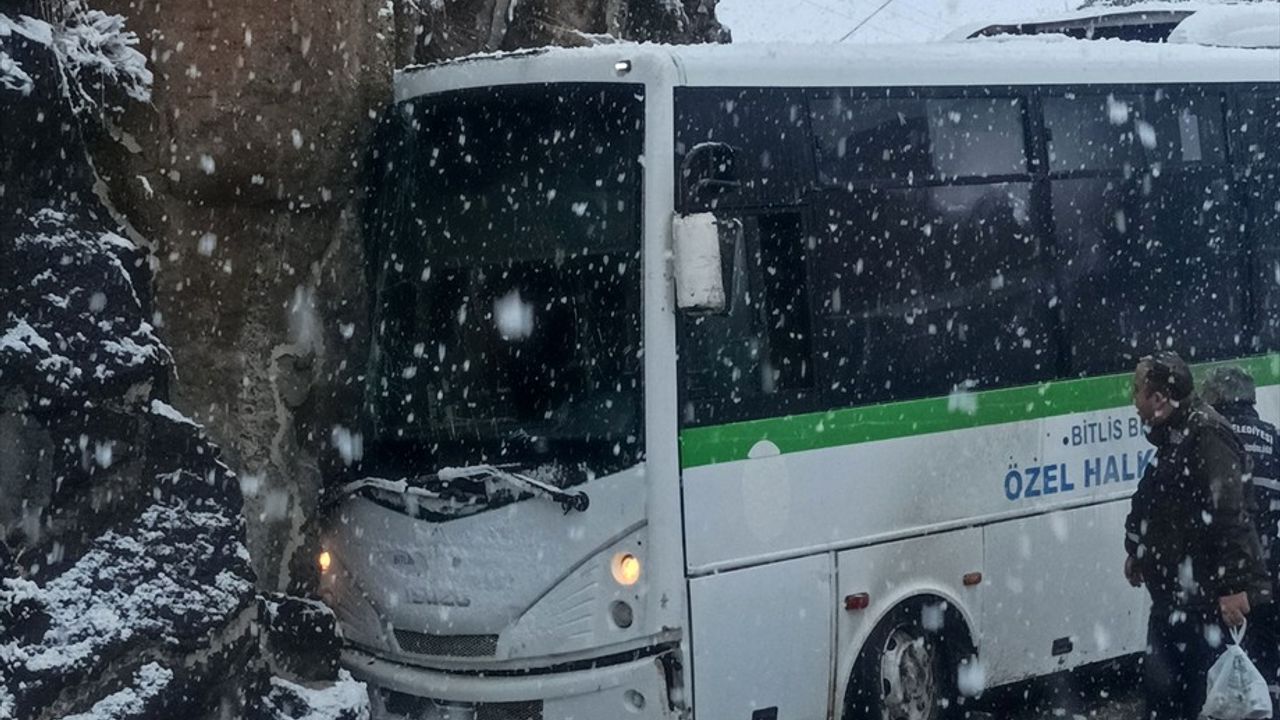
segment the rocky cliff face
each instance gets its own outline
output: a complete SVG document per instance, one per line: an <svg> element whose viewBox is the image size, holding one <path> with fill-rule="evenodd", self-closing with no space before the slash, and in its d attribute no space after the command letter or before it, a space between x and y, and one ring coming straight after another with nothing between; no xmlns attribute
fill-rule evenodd
<svg viewBox="0 0 1280 720"><path fill-rule="evenodd" d="M49 21L0 13L0 338L0 685L0 718L97 720L180 716L282 720L319 702L351 720L368 714L360 685L336 670L336 637L331 616L301 598L259 597L247 548L240 481L202 429L165 401L173 356L156 332L149 256L103 202L84 140L121 102L146 100L151 76L118 17L68 6L49 13ZM298 684L302 680L321 683L318 691Z"/></svg>
<svg viewBox="0 0 1280 720"><path fill-rule="evenodd" d="M359 685L338 674L332 616L321 606L269 592L303 584L311 555L300 553L326 464L339 462L330 440L356 424L365 347L364 273L357 219L363 146L388 95L392 66L485 51L630 39L709 42L728 38L714 19L714 0L227 0L98 0L92 10L79 0L9 0L0 14L0 531L0 718L243 717L280 720L322 705L337 719L367 713Z"/></svg>
<svg viewBox="0 0 1280 720"><path fill-rule="evenodd" d="M264 588L286 588L289 567L316 502L322 468L331 460L333 428L354 426L365 347L365 310L356 177L376 114L388 99L391 68L398 62L423 62L476 52L558 44L584 44L613 38L695 42L728 40L714 16L714 0L301 0L254 2L101 0L104 9L127 15L155 74L152 104L133 107L118 125L111 140L97 145L98 166L115 207L151 245L155 266L156 326L173 350L177 375L172 388L173 403L208 426L245 479L250 548Z"/></svg>
<svg viewBox="0 0 1280 720"><path fill-rule="evenodd" d="M95 153L113 205L151 245L155 265L156 327L173 349L177 373L171 390L174 403L208 426L244 479L250 549L264 587L284 587L287 563L319 488L316 452L325 446L331 428L308 424L315 417L337 422L325 407L349 405L354 379L339 372L343 359L353 368L360 363L354 329L362 318L355 179L371 114L388 92L390 60L383 34L391 29L380 2L193 2L139 3L109 0L104 7L127 15L156 76L152 104L132 107Z"/></svg>

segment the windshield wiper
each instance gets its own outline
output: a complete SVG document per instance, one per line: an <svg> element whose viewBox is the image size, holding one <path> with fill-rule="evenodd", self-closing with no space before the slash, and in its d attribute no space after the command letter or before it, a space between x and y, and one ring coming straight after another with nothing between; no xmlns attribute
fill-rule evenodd
<svg viewBox="0 0 1280 720"><path fill-rule="evenodd" d="M581 512L589 508L589 498L585 492L579 491L569 492L550 484L519 473L509 471L490 465L479 465L457 468L444 468L434 475L405 480L392 481L381 478L369 477L348 483L340 487L335 497L343 497L371 488L391 493L435 500L447 500L451 497L456 497L456 492L446 492L421 486L425 483L450 485L459 480L483 483L486 499L494 498L498 493L496 485L504 485L517 492L526 492L558 502L566 514L573 510Z"/></svg>
<svg viewBox="0 0 1280 720"><path fill-rule="evenodd" d="M550 484L519 473L507 471L491 465L477 465L458 468L443 468L436 474L440 480L449 481L457 479L480 480L485 482L487 491L490 483L495 481L504 483L518 491L522 490L558 502L566 514L573 510L584 512L589 506L589 497L585 492L579 491L570 492Z"/></svg>
<svg viewBox="0 0 1280 720"><path fill-rule="evenodd" d="M375 477L367 477L342 485L334 495L341 497L353 494L366 488L374 488L392 493L405 494L434 499L441 499L446 497L440 493L421 487L409 484L407 480L393 481Z"/></svg>

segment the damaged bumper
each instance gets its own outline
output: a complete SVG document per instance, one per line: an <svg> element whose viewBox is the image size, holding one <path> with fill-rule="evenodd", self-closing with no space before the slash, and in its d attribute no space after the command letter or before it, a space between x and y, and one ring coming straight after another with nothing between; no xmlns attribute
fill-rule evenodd
<svg viewBox="0 0 1280 720"><path fill-rule="evenodd" d="M392 662L351 647L343 651L343 664L358 679L367 682L375 717L421 720L508 720L567 720L577 718L629 717L637 720L680 719L681 715L673 706L661 654L605 666L539 674L490 676L444 672Z"/></svg>

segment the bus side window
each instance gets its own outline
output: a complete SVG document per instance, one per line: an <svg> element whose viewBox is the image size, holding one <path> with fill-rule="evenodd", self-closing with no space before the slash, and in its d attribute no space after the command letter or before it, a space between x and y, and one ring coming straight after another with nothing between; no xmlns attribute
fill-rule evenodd
<svg viewBox="0 0 1280 720"><path fill-rule="evenodd" d="M1262 88L1242 91L1239 95L1240 116L1232 132L1238 132L1243 141L1243 147L1246 157L1242 160L1251 166L1268 166L1273 168L1280 165L1280 89Z"/></svg>
<svg viewBox="0 0 1280 720"><path fill-rule="evenodd" d="M684 420L687 425L748 419L776 412L782 395L789 399L812 385L813 373L810 346L807 264L802 216L795 211L744 217L744 242L739 245L734 261L733 286L729 290L729 310L726 314L683 318L680 362L686 397Z"/></svg>
<svg viewBox="0 0 1280 720"><path fill-rule="evenodd" d="M1042 99L1050 171L1051 209L1057 252L1056 283L1067 324L1066 334L1073 374L1082 375L1114 371L1137 340L1128 336L1140 303L1137 296L1142 283L1138 247L1128 224L1134 219L1136 185L1131 176L1139 158L1132 122L1140 101L1136 95L1105 92L1083 94L1067 93Z"/></svg>
<svg viewBox="0 0 1280 720"><path fill-rule="evenodd" d="M1258 350L1280 350L1280 88L1252 89L1241 91L1238 96L1238 116L1232 118L1228 128L1237 135L1236 176L1244 183L1250 247L1254 248L1254 301Z"/></svg>
<svg viewBox="0 0 1280 720"><path fill-rule="evenodd" d="M1023 141L1023 103L1019 97L965 97L943 98L900 97L870 97L858 92L827 93L823 90L809 98L816 149L818 178L821 185L834 186L876 179L912 183L927 179L945 180L958 177L989 177L1026 174L1027 164Z"/></svg>
<svg viewBox="0 0 1280 720"><path fill-rule="evenodd" d="M1053 377L1057 353L1045 249L1034 218L1026 138L1026 103L1018 91L965 88L948 97L905 89L888 98L882 90L812 91L810 105L822 192L815 196L814 303L814 359L817 364L817 386L838 406L946 395L953 391L1014 385Z"/></svg>
<svg viewBox="0 0 1280 720"><path fill-rule="evenodd" d="M817 327L815 352L820 386L836 404L859 404L920 398L979 388L985 389L1033 382L1053 377L1056 349L1052 332L1052 293L1044 268L1043 244L1031 224L1029 182L828 193L818 215L826 232L818 241L813 262Z"/></svg>
<svg viewBox="0 0 1280 720"><path fill-rule="evenodd" d="M1173 343L1192 360L1207 361L1238 353L1244 342L1245 317L1241 215L1234 200L1230 173L1225 164L1222 100L1216 92L1203 93L1181 88L1155 88L1141 93L1051 97L1044 100L1045 125L1050 133L1050 193L1057 252L1057 283L1063 303L1072 376L1124 371L1141 349Z"/></svg>
<svg viewBox="0 0 1280 720"><path fill-rule="evenodd" d="M677 176L677 208L684 213L749 206L787 207L795 205L812 178L812 170L807 115L802 91L786 88L679 88L675 91L676 167L682 169ZM714 189L704 186L703 192L695 193L682 176L685 168L710 177L720 174L720 164L732 164L732 172L718 178Z"/></svg>
<svg viewBox="0 0 1280 720"><path fill-rule="evenodd" d="M1043 100L1044 123L1047 135L1050 170L1054 172L1117 170L1133 166L1137 160L1137 149L1131 120L1138 101L1136 96L1116 93L1085 95L1067 93L1061 96L1047 97Z"/></svg>
<svg viewBox="0 0 1280 720"><path fill-rule="evenodd" d="M760 274L764 300L763 309L763 323L768 342L768 374L766 381L774 391L800 389L811 385L812 371L810 357L809 299L805 242L802 219L798 212L761 216L758 220L761 263Z"/></svg>
<svg viewBox="0 0 1280 720"><path fill-rule="evenodd" d="M1158 90L1144 96L1143 110L1136 119L1139 140L1150 163L1166 166L1193 164L1217 165L1225 163L1227 158L1222 100L1217 89L1202 93L1187 90L1169 91Z"/></svg>

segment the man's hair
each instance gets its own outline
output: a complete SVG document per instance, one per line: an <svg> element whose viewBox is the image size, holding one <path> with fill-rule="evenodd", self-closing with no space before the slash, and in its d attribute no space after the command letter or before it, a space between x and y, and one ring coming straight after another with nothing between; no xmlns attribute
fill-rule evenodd
<svg viewBox="0 0 1280 720"><path fill-rule="evenodd" d="M1202 381L1201 397L1211 405L1217 406L1221 404L1240 403L1254 404L1256 400L1256 391L1254 379L1246 370L1237 366L1223 366L1212 370Z"/></svg>
<svg viewBox="0 0 1280 720"><path fill-rule="evenodd" d="M1178 354L1172 351L1159 351L1140 359L1139 363L1147 367L1146 382L1153 390L1162 392L1177 402L1190 397L1194 389L1194 382L1190 369Z"/></svg>

